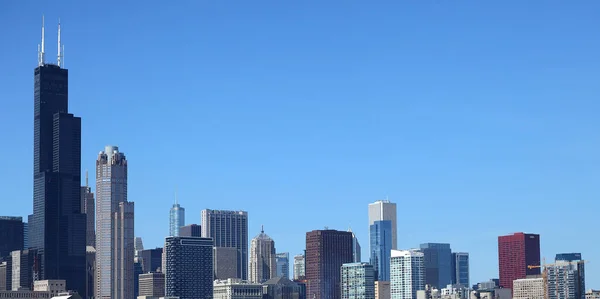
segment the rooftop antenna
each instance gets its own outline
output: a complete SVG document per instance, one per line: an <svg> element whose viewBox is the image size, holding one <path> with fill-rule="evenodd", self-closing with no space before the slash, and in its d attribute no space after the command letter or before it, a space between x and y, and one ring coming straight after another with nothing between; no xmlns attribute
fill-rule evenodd
<svg viewBox="0 0 600 299"><path fill-rule="evenodd" d="M86 187L89 187L88 180L89 176L88 178L88 171L86 168Z"/></svg>
<svg viewBox="0 0 600 299"><path fill-rule="evenodd" d="M42 27L41 31L42 33L41 48L39 44L38 45L38 66L40 66L44 65L44 60L45 42L44 23L44 14L42 17Z"/></svg>
<svg viewBox="0 0 600 299"><path fill-rule="evenodd" d="M61 41L61 34L60 19L59 17L58 24L58 48L57 61L57 65L60 67L62 67L61 63L63 52L62 54Z"/></svg>
<svg viewBox="0 0 600 299"><path fill-rule="evenodd" d="M264 233L264 225L261 225L261 233Z"/></svg>

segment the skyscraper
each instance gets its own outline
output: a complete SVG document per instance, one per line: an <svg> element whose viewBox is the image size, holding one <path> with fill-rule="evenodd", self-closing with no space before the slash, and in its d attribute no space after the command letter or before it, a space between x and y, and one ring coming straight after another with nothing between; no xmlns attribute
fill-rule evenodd
<svg viewBox="0 0 600 299"><path fill-rule="evenodd" d="M85 186L80 187L81 193L81 211L85 214L87 219L86 226L86 246L90 246L95 247L96 236L95 233L95 207L94 194L89 186L88 181L88 174L86 170L86 179Z"/></svg>
<svg viewBox="0 0 600 299"><path fill-rule="evenodd" d="M175 296L181 299L213 299L213 272L212 265L213 241L208 238L186 237L167 237L165 242L166 262L166 286L165 288L166 296Z"/></svg>
<svg viewBox="0 0 600 299"><path fill-rule="evenodd" d="M429 285L437 289L441 289L452 283L452 254L450 244L440 243L427 243L419 245L424 255L425 279L425 284Z"/></svg>
<svg viewBox="0 0 600 299"><path fill-rule="evenodd" d="M521 232L510 235L502 236L498 237L499 272L500 287L507 288L512 288L514 280L526 278L527 275L540 275L540 267L527 267L530 266L540 266L540 236L536 234L526 234Z"/></svg>
<svg viewBox="0 0 600 299"><path fill-rule="evenodd" d="M376 275L376 280L381 281L389 281L390 277L390 255L392 248L392 222L389 220L376 220L370 226L370 263L374 266Z"/></svg>
<svg viewBox="0 0 600 299"><path fill-rule="evenodd" d="M24 241L24 225L21 217L0 216L0 259L5 258L10 256L12 251L19 250L23 249Z"/></svg>
<svg viewBox="0 0 600 299"><path fill-rule="evenodd" d="M277 273L276 274L277 277L282 277L288 279L289 279L289 255L288 251L283 253L277 253L276 256Z"/></svg>
<svg viewBox="0 0 600 299"><path fill-rule="evenodd" d="M412 299L416 298L417 291L425 289L425 276L424 253L414 250L393 250L391 253L390 276L390 291L391 299Z"/></svg>
<svg viewBox="0 0 600 299"><path fill-rule="evenodd" d="M40 256L40 273L36 274L38 279L65 279L67 289L78 291L82 297L86 297L85 275L86 271L86 216L81 211L80 197L81 177L81 119L68 112L68 70L61 64L62 52L60 48L60 23L58 30L59 42L58 63L45 63L44 28L42 26L42 42L38 56L38 66L34 71L34 128L33 211L29 223L29 233L30 247L37 249Z"/></svg>
<svg viewBox="0 0 600 299"><path fill-rule="evenodd" d="M148 273L139 275L139 296L164 297L165 295L165 277L164 273Z"/></svg>
<svg viewBox="0 0 600 299"><path fill-rule="evenodd" d="M470 277L469 266L469 254L465 252L456 252L452 254L452 268L451 266L452 274L452 285L461 285L464 287L470 287L470 282L469 275Z"/></svg>
<svg viewBox="0 0 600 299"><path fill-rule="evenodd" d="M544 278L535 276L530 278L518 279L514 280L512 288L513 294L512 299L547 299L545 295L545 285Z"/></svg>
<svg viewBox="0 0 600 299"><path fill-rule="evenodd" d="M143 250L138 254L142 261L142 272L145 273L151 272L155 272L162 267L162 260L163 248L157 248L153 249L149 249ZM164 269L161 270L164 271Z"/></svg>
<svg viewBox="0 0 600 299"><path fill-rule="evenodd" d="M375 272L373 266L367 263L349 263L342 265L341 271L341 299L375 299Z"/></svg>
<svg viewBox="0 0 600 299"><path fill-rule="evenodd" d="M250 282L257 283L262 283L272 278L276 277L277 272L276 255L275 243L268 235L264 233L264 229L261 227L261 233L251 240L249 272L250 274Z"/></svg>
<svg viewBox="0 0 600 299"><path fill-rule="evenodd" d="M303 254L299 254L294 256L294 260L293 269L294 280L303 280L305 277L305 257Z"/></svg>
<svg viewBox="0 0 600 299"><path fill-rule="evenodd" d="M547 280L548 299L585 299L585 270L584 265L585 261L581 260L581 253L563 253L556 255L556 260L554 264L548 265L545 268Z"/></svg>
<svg viewBox="0 0 600 299"><path fill-rule="evenodd" d="M397 247L397 224L396 203L393 203L388 200L380 200L370 204L368 209L369 213L369 225L373 225L377 221L383 221L387 220L391 221L391 234L392 238L391 243L391 248L395 250Z"/></svg>
<svg viewBox="0 0 600 299"><path fill-rule="evenodd" d="M208 238L212 238L215 247L237 248L237 277L228 277L231 278L239 278L244 280L248 279L248 213L244 211L211 210L207 209L201 212L202 218L201 228L203 237Z"/></svg>
<svg viewBox="0 0 600 299"><path fill-rule="evenodd" d="M316 230L306 233L306 250L305 271L307 283L307 297L315 299L341 299L340 289L341 266L346 263L352 263L353 259L352 252L352 233L344 231L330 230Z"/></svg>
<svg viewBox="0 0 600 299"><path fill-rule="evenodd" d="M127 201L127 183L128 175L127 160L124 153L120 152L117 146L106 146L104 151L100 151L96 164L96 193L97 198L96 217L96 233L97 237L96 244L96 287L95 298L102 299L132 299L134 294L134 283L133 279L134 261L134 204Z"/></svg>
<svg viewBox="0 0 600 299"><path fill-rule="evenodd" d="M175 195L175 202L170 210L169 235L170 236L179 236L179 229L185 225L185 209L179 205L177 199L177 195Z"/></svg>
<svg viewBox="0 0 600 299"><path fill-rule="evenodd" d="M361 261L361 247L357 237L356 236L352 231L349 227L349 229L348 231L352 233L353 247L353 262L356 263L360 263Z"/></svg>

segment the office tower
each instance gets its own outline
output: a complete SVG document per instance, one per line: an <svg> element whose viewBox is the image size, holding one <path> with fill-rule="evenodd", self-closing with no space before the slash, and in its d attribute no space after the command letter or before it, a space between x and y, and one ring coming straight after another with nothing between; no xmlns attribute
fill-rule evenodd
<svg viewBox="0 0 600 299"><path fill-rule="evenodd" d="M432 286L434 288L441 289L452 283L452 256L450 244L438 243L426 243L420 245L420 251L424 253L425 269L425 284Z"/></svg>
<svg viewBox="0 0 600 299"><path fill-rule="evenodd" d="M80 187L81 208L81 212L85 214L87 219L86 224L86 246L90 246L95 247L96 236L95 233L95 204L94 195L89 186L89 179L87 170L86 169L85 186Z"/></svg>
<svg viewBox="0 0 600 299"><path fill-rule="evenodd" d="M155 272L160 272L158 271L162 266L162 260L163 248L157 248L153 249L142 250L139 254L139 257L141 257L142 267L142 273Z"/></svg>
<svg viewBox="0 0 600 299"><path fill-rule="evenodd" d="M545 285L543 277L533 277L531 278L517 279L513 281L512 294L513 292L512 299L545 299ZM565 296L561 298L566 298Z"/></svg>
<svg viewBox="0 0 600 299"><path fill-rule="evenodd" d="M330 230L316 230L306 233L306 248L305 271L307 283L307 297L314 299L341 299L340 289L341 266L346 263L351 263L353 260L352 251L352 233L343 231Z"/></svg>
<svg viewBox="0 0 600 299"><path fill-rule="evenodd" d="M134 247L135 261L137 261L139 257L140 253L140 252L144 250L143 241L141 237L135 237L134 243Z"/></svg>
<svg viewBox="0 0 600 299"><path fill-rule="evenodd" d="M529 275L540 275L540 267L527 267L530 266L540 266L540 237L536 234L526 234L521 232L510 235L502 236L498 237L499 272L500 287L505 288L512 288L512 282L517 279L522 279Z"/></svg>
<svg viewBox="0 0 600 299"><path fill-rule="evenodd" d="M294 276L294 280L303 280L305 277L305 257L303 254L299 254L294 256L293 272Z"/></svg>
<svg viewBox="0 0 600 299"><path fill-rule="evenodd" d="M469 274L470 276L469 269L469 254L465 252L456 252L452 254L452 264L451 268L452 274L452 285L460 285L464 287L470 287Z"/></svg>
<svg viewBox="0 0 600 299"><path fill-rule="evenodd" d="M213 241L209 238L183 237L167 237L165 242L166 262L166 296L176 296L182 299L212 299L213 295L213 271L212 267L213 257Z"/></svg>
<svg viewBox="0 0 600 299"><path fill-rule="evenodd" d="M585 299L585 269L584 267L585 261L581 259L581 253L562 253L556 255L556 259L554 264L546 265L545 270L548 292L548 299Z"/></svg>
<svg viewBox="0 0 600 299"><path fill-rule="evenodd" d="M19 250L11 252L12 262L11 283L13 291L17 291L22 289L27 290L33 290L33 282L39 278L39 255L36 249L29 249L27 250Z"/></svg>
<svg viewBox="0 0 600 299"><path fill-rule="evenodd" d="M23 224L23 248L21 249L28 249L29 247L29 233L28 224L29 223L25 222Z"/></svg>
<svg viewBox="0 0 600 299"><path fill-rule="evenodd" d="M196 224L189 224L191 225L187 225L180 227L179 232L179 236L186 237L201 237L201 226Z"/></svg>
<svg viewBox="0 0 600 299"><path fill-rule="evenodd" d="M91 246L87 246L86 249L86 288L87 298L89 299L93 298L95 290L95 286L96 280L95 281L96 267L96 252L95 248Z"/></svg>
<svg viewBox="0 0 600 299"><path fill-rule="evenodd" d="M179 236L179 229L183 226L185 225L185 209L179 205L177 199L177 195L175 195L175 202L170 210L169 235L170 236Z"/></svg>
<svg viewBox="0 0 600 299"><path fill-rule="evenodd" d="M213 292L214 294L213 299L267 299L262 296L264 296L263 285L258 283L253 283L245 281L238 279L229 279L225 280L215 280L213 286L214 290Z"/></svg>
<svg viewBox="0 0 600 299"><path fill-rule="evenodd" d="M39 279L43 280L66 279L67 289L77 291L85 298L85 252L86 216L81 212L80 199L81 173L81 119L68 112L68 70L64 68L60 61L56 64L46 63L44 53L44 27L42 27L42 45L38 54L38 65L34 71L34 128L33 213L29 222L29 235L30 247L37 249L41 257L39 261L40 268ZM62 54L58 53L59 60Z"/></svg>
<svg viewBox="0 0 600 299"><path fill-rule="evenodd" d="M375 220L370 226L370 263L374 266L376 274L376 280L383 281L389 281L390 277L390 255L392 248L392 239L393 241L392 232L392 220Z"/></svg>
<svg viewBox="0 0 600 299"><path fill-rule="evenodd" d="M248 213L244 211L211 210L207 209L201 212L202 218L202 222L201 226L202 232L202 236L206 238L212 238L214 243L214 247L220 247L237 248L237 253L236 261L237 267L236 276L227 278L239 278L244 280L248 279Z"/></svg>
<svg viewBox="0 0 600 299"><path fill-rule="evenodd" d="M367 263L350 263L342 265L341 271L341 299L375 299L375 272L373 266Z"/></svg>
<svg viewBox="0 0 600 299"><path fill-rule="evenodd" d="M0 216L0 258L10 257L12 251L18 250L22 250L24 243L24 224L21 217Z"/></svg>
<svg viewBox="0 0 600 299"><path fill-rule="evenodd" d="M143 274L141 260L136 260L138 261L134 261L133 277L134 285L134 298L137 298L139 295L139 279L141 274Z"/></svg>
<svg viewBox="0 0 600 299"><path fill-rule="evenodd" d="M370 204L368 209L369 213L369 225L373 225L377 221L384 221L388 220L391 221L391 234L392 238L391 243L391 248L395 250L397 247L397 238L396 203L392 203L388 200L380 200Z"/></svg>
<svg viewBox="0 0 600 299"><path fill-rule="evenodd" d="M238 263L237 259L238 255L238 250L233 247L213 247L213 262L214 280L225 280L237 277Z"/></svg>
<svg viewBox="0 0 600 299"><path fill-rule="evenodd" d="M12 290L12 261L8 262L9 261L2 261L4 262L0 262L0 291L3 291Z"/></svg>
<svg viewBox="0 0 600 299"><path fill-rule="evenodd" d="M277 277L269 280L263 283L263 299L306 299L305 294L302 286L298 283L291 281L284 277Z"/></svg>
<svg viewBox="0 0 600 299"><path fill-rule="evenodd" d="M250 262L249 266L250 282L257 283L261 283L274 277L276 277L277 271L275 243L268 235L264 233L264 229L261 227L261 233L252 239L250 251Z"/></svg>
<svg viewBox="0 0 600 299"><path fill-rule="evenodd" d="M96 214L96 286L95 299L131 299L134 294L133 272L134 268L134 204L127 200L127 178L128 169L126 156L115 146L106 146L104 150L99 153L96 163L96 195L97 199Z"/></svg>
<svg viewBox="0 0 600 299"><path fill-rule="evenodd" d="M390 294L390 282L388 281L375 281L375 299L390 299L391 295Z"/></svg>
<svg viewBox="0 0 600 299"><path fill-rule="evenodd" d="M391 299L412 299L416 298L417 291L425 289L425 270L424 253L414 250L394 250L391 252L390 279L390 295Z"/></svg>
<svg viewBox="0 0 600 299"><path fill-rule="evenodd" d="M352 231L350 228L349 230L347 231L352 233L353 249L353 262L356 263L360 263L361 261L361 247L358 240L356 236Z"/></svg>
<svg viewBox="0 0 600 299"><path fill-rule="evenodd" d="M139 275L139 296L164 297L165 295L165 273L147 273Z"/></svg>
<svg viewBox="0 0 600 299"><path fill-rule="evenodd" d="M277 253L276 256L276 277L283 277L287 279L289 279L289 255L288 251L283 253Z"/></svg>

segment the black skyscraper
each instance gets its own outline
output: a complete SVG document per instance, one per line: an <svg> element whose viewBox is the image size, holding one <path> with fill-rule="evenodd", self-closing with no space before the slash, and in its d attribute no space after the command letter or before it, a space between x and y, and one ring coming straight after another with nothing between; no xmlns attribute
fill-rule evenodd
<svg viewBox="0 0 600 299"><path fill-rule="evenodd" d="M68 113L68 70L58 65L44 63L43 45L38 66L34 72L34 194L33 198L34 208L29 227L30 247L38 249L40 256L40 273L33 274L40 279L65 279L67 284L67 289L77 291L83 298L87 298L85 281L86 273L86 215L81 213L80 195L81 177L81 119Z"/></svg>
<svg viewBox="0 0 600 299"><path fill-rule="evenodd" d="M24 229L24 225L21 217L16 217L0 216L0 259L10 257L10 252L23 249Z"/></svg>

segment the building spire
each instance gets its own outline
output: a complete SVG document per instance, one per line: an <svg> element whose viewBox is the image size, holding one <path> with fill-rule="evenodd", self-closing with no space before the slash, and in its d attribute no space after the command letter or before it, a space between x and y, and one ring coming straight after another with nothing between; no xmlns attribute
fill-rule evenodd
<svg viewBox="0 0 600 299"><path fill-rule="evenodd" d="M88 181L89 177L88 175L88 171L86 168L86 178L85 176L86 180L85 183L86 181L86 187L89 187Z"/></svg>
<svg viewBox="0 0 600 299"><path fill-rule="evenodd" d="M175 205L178 205L178 200L177 191L177 187L175 187Z"/></svg>
<svg viewBox="0 0 600 299"><path fill-rule="evenodd" d="M38 47L38 66L40 66L44 65L44 61L45 43L45 38L44 23L45 23L44 19L44 15L42 15L42 26L41 31L42 35L41 44L41 48L39 44Z"/></svg>
<svg viewBox="0 0 600 299"><path fill-rule="evenodd" d="M264 225L261 225L261 233L264 233Z"/></svg>
<svg viewBox="0 0 600 299"><path fill-rule="evenodd" d="M61 28L60 19L59 17L58 24L58 44L57 65L62 68L62 63L61 65L63 55L61 45Z"/></svg>

